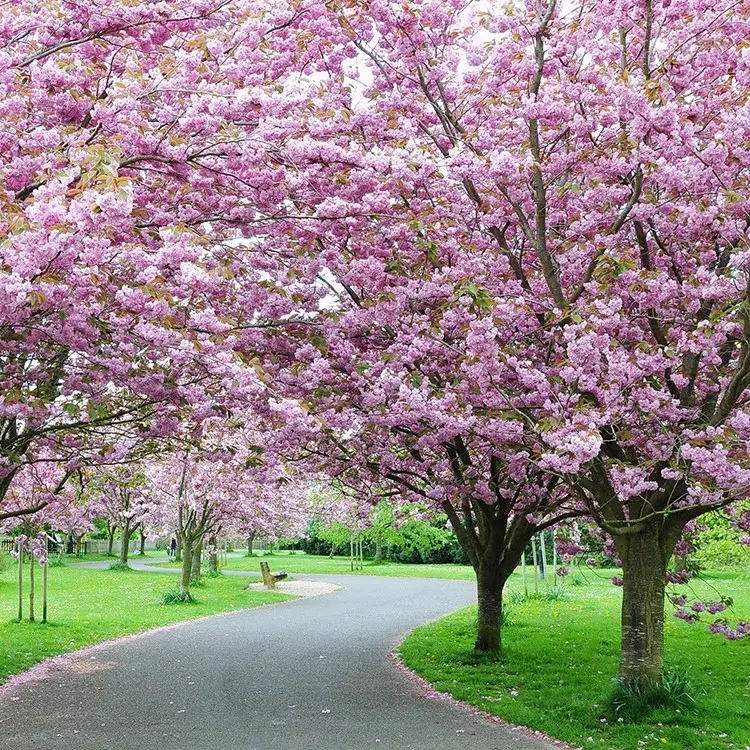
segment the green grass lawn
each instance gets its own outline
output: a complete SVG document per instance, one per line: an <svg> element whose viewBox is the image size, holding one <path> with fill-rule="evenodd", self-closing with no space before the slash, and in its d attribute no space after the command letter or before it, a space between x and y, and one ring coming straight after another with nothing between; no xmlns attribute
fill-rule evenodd
<svg viewBox="0 0 750 750"><path fill-rule="evenodd" d="M231 570L259 572L259 564L263 559L268 563L272 571L284 571L289 573L332 574L352 574L350 559L346 557L334 557L310 555L300 552L279 551L271 555L256 553L254 557L228 557L226 569ZM387 562L377 564L365 559L363 571L354 571L355 575L397 576L475 580L474 570L469 566L453 564L406 564ZM179 563L157 563L159 567L179 567Z"/></svg>
<svg viewBox="0 0 750 750"><path fill-rule="evenodd" d="M104 553L91 553L78 556L74 554L65 554L63 560L66 564L71 563L83 562L102 561L108 560L114 562L119 561L119 552L116 552L111 555ZM148 550L143 557L137 553L131 553L128 558L138 560L146 558L163 558L167 555L165 550ZM57 560L57 554L53 553L50 558Z"/></svg>
<svg viewBox="0 0 750 750"><path fill-rule="evenodd" d="M605 706L617 668L619 649L618 617L622 591L610 585L607 573L587 574L584 586L567 585L563 599L551 602L528 598L506 607L510 623L504 631L503 657L499 663L476 658L472 652L476 611L474 606L412 632L400 649L403 661L442 692L509 721L536 729L583 747L620 750L659 747L668 750L746 750L750 745L750 639L731 642L709 633L703 624L689 625L669 615L666 624L666 668L688 670L698 689L696 709L680 712L663 709L653 712L644 723L623 724L607 714ZM746 620L750 615L750 573L723 572L705 576L708 582L692 585L697 594L716 598L714 587L734 598L736 615ZM517 579L510 586L518 592Z"/></svg>
<svg viewBox="0 0 750 750"><path fill-rule="evenodd" d="M162 592L176 584L177 580L163 574L132 571L119 572L68 567L51 567L49 571L49 623L17 622L17 593L14 568L0 574L0 682L46 658L119 636L198 617L280 601L291 597L278 593L243 590L247 582L237 577L205 578L205 584L193 590L197 604L164 606L160 602ZM37 588L36 617L41 618L41 572L37 567ZM25 592L24 611L28 615L28 587Z"/></svg>

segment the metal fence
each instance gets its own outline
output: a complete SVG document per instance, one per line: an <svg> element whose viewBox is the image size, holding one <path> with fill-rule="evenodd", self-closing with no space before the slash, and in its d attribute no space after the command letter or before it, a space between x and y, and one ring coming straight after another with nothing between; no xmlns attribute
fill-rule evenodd
<svg viewBox="0 0 750 750"><path fill-rule="evenodd" d="M88 539L82 545L81 552L85 554L100 554L108 552L108 539ZM155 541L147 539L145 545L145 551L166 550L169 539ZM247 539L226 539L226 546L240 552L246 550ZM270 545L266 539L256 538L253 543L253 551L265 551L269 549ZM9 552L16 546L11 538L1 538L0 543L0 551ZM133 538L130 543L130 550L137 553L140 549L140 538ZM120 540L115 538L112 548L113 554L120 554Z"/></svg>
<svg viewBox="0 0 750 750"><path fill-rule="evenodd" d="M81 546L81 552L85 554L99 554L108 552L108 539L88 539ZM0 539L0 551L9 552L15 548L15 542L9 538ZM145 550L148 551L165 548L165 543L146 540L145 545ZM140 539L135 539L130 541L130 547L132 551L137 552L140 550ZM120 551L120 540L115 538L112 548L112 552L117 555Z"/></svg>

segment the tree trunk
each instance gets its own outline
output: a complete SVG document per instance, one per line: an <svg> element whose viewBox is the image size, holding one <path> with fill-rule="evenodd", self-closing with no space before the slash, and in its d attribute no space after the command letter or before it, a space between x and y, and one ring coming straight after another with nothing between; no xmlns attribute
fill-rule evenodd
<svg viewBox="0 0 750 750"><path fill-rule="evenodd" d="M505 583L518 565L536 528L521 514L516 515L509 525L506 513L496 506L480 508L482 521L477 521L475 529L467 528L464 523L475 524L473 515L467 522L469 515L464 508L463 519L452 505L446 502L443 506L458 540L471 563L477 577L477 594L478 606L475 651L499 654L501 649L502 607L502 596Z"/></svg>
<svg viewBox="0 0 750 750"><path fill-rule="evenodd" d="M177 542L175 550L174 561L180 562L183 558L182 553L183 546L182 537L178 530L176 534L176 542Z"/></svg>
<svg viewBox="0 0 750 750"><path fill-rule="evenodd" d="M255 531L248 533L247 540L247 556L252 558L253 554L253 544L256 533Z"/></svg>
<svg viewBox="0 0 750 750"><path fill-rule="evenodd" d="M499 653L501 648L502 600L503 581L497 569L497 563L491 564L481 563L476 571L477 581L477 598L478 602L477 627L475 646L476 651L484 652Z"/></svg>
<svg viewBox="0 0 750 750"><path fill-rule="evenodd" d="M189 589L191 581L193 548L190 544L186 544L183 548L180 592L185 595L189 595Z"/></svg>
<svg viewBox="0 0 750 750"><path fill-rule="evenodd" d="M214 574L218 573L218 560L217 541L215 537L212 537L210 541L211 551L209 557L209 568L210 572Z"/></svg>
<svg viewBox="0 0 750 750"><path fill-rule="evenodd" d="M120 532L121 544L119 562L124 565L128 565L129 547L131 532L129 518L121 524Z"/></svg>
<svg viewBox="0 0 750 750"><path fill-rule="evenodd" d="M619 677L628 682L659 682L662 677L664 653L664 609L666 564L660 545L659 532L657 524L649 524L644 532L629 535L618 540L618 547L623 561L623 594L621 624L621 656L619 670Z"/></svg>
<svg viewBox="0 0 750 750"><path fill-rule="evenodd" d="M375 564L381 564L383 561L383 557L382 538L380 532L375 532L375 556L374 560Z"/></svg>
<svg viewBox="0 0 750 750"><path fill-rule="evenodd" d="M202 540L195 541L195 543L191 552L192 559L191 560L191 570L190 577L192 581L197 581L201 574Z"/></svg>
<svg viewBox="0 0 750 750"><path fill-rule="evenodd" d="M140 538L139 555L145 556L145 547L146 537L145 533L142 529L139 533L140 534Z"/></svg>
<svg viewBox="0 0 750 750"><path fill-rule="evenodd" d="M113 524L112 526L108 526L107 532L108 536L108 547L107 554L112 556L113 552L113 545L116 528Z"/></svg>

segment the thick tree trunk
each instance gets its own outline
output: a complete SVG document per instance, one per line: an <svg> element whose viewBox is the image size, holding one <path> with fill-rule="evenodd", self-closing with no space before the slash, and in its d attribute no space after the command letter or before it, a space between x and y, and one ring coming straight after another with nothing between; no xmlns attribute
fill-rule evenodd
<svg viewBox="0 0 750 750"><path fill-rule="evenodd" d="M191 544L186 544L183 549L180 588L180 593L188 595L191 581L192 565L192 556L193 550Z"/></svg>
<svg viewBox="0 0 750 750"><path fill-rule="evenodd" d="M247 556L252 558L253 554L253 544L256 532L250 532L247 537Z"/></svg>
<svg viewBox="0 0 750 750"><path fill-rule="evenodd" d="M145 556L145 547L146 537L145 533L141 529L140 534L140 540L139 553L141 556Z"/></svg>
<svg viewBox="0 0 750 750"><path fill-rule="evenodd" d="M501 648L502 602L503 581L498 571L498 565L496 561L492 564L480 564L476 571L477 579L477 594L478 606L475 650L481 652L499 653Z"/></svg>
<svg viewBox="0 0 750 750"><path fill-rule="evenodd" d="M174 560L176 561L180 561L183 559L182 554L183 545L182 541L182 537L178 530L176 536L176 540L177 544L175 549L175 553Z"/></svg>
<svg viewBox="0 0 750 750"><path fill-rule="evenodd" d="M375 564L381 564L383 561L383 553L381 533L377 532L375 534L375 555L374 560Z"/></svg>
<svg viewBox="0 0 750 750"><path fill-rule="evenodd" d="M195 543L191 552L191 571L190 576L192 581L197 581L201 574L202 540L200 540Z"/></svg>
<svg viewBox="0 0 750 750"><path fill-rule="evenodd" d="M623 563L623 584L621 651L619 677L628 682L660 681L662 677L664 654L664 611L666 562L661 550L658 527L651 523L644 532L630 535L618 541Z"/></svg>

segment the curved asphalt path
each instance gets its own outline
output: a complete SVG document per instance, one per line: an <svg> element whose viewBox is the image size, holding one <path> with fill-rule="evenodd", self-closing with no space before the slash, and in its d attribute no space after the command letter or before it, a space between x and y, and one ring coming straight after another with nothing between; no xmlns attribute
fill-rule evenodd
<svg viewBox="0 0 750 750"><path fill-rule="evenodd" d="M18 750L270 750L460 750L550 750L553 745L489 721L443 701L429 698L396 668L390 655L395 643L415 627L476 601L474 586L466 581L356 576L294 576L299 579L331 581L346 588L331 594L221 615L115 642L90 652L41 680L18 685L0 696L0 748Z"/></svg>

